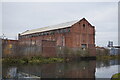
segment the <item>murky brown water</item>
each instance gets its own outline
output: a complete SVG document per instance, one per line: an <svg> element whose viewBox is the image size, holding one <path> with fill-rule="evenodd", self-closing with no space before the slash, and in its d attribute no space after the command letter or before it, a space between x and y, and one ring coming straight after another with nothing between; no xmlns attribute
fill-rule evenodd
<svg viewBox="0 0 120 80"><path fill-rule="evenodd" d="M88 61L81 61L65 63L55 63L47 64L31 65L15 65L11 66L5 65L3 63L3 74L2 74L4 79L7 78L12 79L10 80L15 79L19 79L24 80L28 79L31 80L35 79L36 80L42 78L93 78L93 80L95 80L97 78L111 78L112 75L118 72L118 64L119 66L118 60L101 61L90 60Z"/></svg>

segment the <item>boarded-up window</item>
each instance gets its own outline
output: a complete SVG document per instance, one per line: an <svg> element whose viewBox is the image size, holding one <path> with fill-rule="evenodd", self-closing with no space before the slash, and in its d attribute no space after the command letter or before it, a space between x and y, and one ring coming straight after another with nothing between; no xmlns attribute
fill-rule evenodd
<svg viewBox="0 0 120 80"><path fill-rule="evenodd" d="M80 39L78 34L77 36L76 34L76 45L78 46L80 42L80 40L78 39Z"/></svg>
<svg viewBox="0 0 120 80"><path fill-rule="evenodd" d="M82 40L81 38L82 42L86 42L86 34L82 34Z"/></svg>
<svg viewBox="0 0 120 80"><path fill-rule="evenodd" d="M91 34L88 35L88 40L89 44L92 44L93 42L93 35Z"/></svg>

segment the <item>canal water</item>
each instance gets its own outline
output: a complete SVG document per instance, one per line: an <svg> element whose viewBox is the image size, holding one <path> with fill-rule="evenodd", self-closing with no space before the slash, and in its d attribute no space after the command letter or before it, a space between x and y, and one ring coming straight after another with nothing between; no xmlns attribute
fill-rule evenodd
<svg viewBox="0 0 120 80"><path fill-rule="evenodd" d="M27 80L40 80L42 78L93 78L93 80L96 80L100 78L111 78L113 74L118 73L118 67L120 67L120 64L118 60L112 60L100 61L92 60L89 60L85 61L77 61L65 63L54 63L46 64L42 64L36 65L38 64L30 65L31 64L27 65L13 65L9 66L4 64L2 66L2 71L3 69L2 74L3 80L7 80L7 79L11 80L16 79L25 80L29 79Z"/></svg>

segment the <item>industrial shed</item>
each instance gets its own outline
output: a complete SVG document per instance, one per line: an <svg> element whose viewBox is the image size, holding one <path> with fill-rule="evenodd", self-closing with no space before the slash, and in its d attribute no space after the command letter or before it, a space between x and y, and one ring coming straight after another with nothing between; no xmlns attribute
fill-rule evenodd
<svg viewBox="0 0 120 80"><path fill-rule="evenodd" d="M47 48L46 49L51 46L48 46L52 43L55 45L50 47L56 48L54 47L59 47L60 49L64 47L70 48L74 49L74 50L79 48L86 49L86 48L93 49L95 48L95 27L90 24L84 17L83 19L79 20L72 21L68 22L55 25L39 28L38 29L28 30L24 32L19 34L19 41L20 45L25 45L32 46L34 45L39 46L41 47L40 49L42 50L43 43L45 43L46 46L43 46ZM47 45L45 42L44 42L42 41L49 41ZM95 56L95 53L92 52L91 54L94 56ZM50 42L51 41L53 42Z"/></svg>

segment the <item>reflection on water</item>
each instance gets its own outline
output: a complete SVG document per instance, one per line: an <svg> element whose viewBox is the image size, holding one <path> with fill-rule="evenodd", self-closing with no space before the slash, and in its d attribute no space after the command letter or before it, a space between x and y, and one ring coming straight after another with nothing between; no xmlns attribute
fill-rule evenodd
<svg viewBox="0 0 120 80"><path fill-rule="evenodd" d="M11 66L3 65L3 76L4 80L6 78L22 79L23 80L24 77L24 80L29 79L29 80L32 79L32 80L34 79L36 80L42 78L93 78L93 80L95 80L95 76L99 77L98 75L100 71L98 71L102 69L104 70L103 68L105 67L107 69L113 65L118 65L118 61L117 60L103 61L97 61L94 60L90 61L80 61L76 62L64 63L53 63L47 64L31 65L24 65L20 66L16 65L17 66Z"/></svg>
<svg viewBox="0 0 120 80"><path fill-rule="evenodd" d="M105 67L109 67L113 65L117 65L120 64L120 63L117 63L120 61L116 60L111 60L107 61L109 60L106 60L102 61L97 61L96 66L98 68Z"/></svg>
<svg viewBox="0 0 120 80"><path fill-rule="evenodd" d="M112 76L113 75L116 73L120 73L119 69L117 68L120 67L120 62L117 60L111 60L107 61L97 61L96 66L96 74L95 72L96 78L108 78L110 78L106 80L110 80L110 79ZM98 79L96 79L96 80L97 80Z"/></svg>
<svg viewBox="0 0 120 80"><path fill-rule="evenodd" d="M17 76L17 67L13 67L9 68L7 73L7 77L9 77L13 78Z"/></svg>

